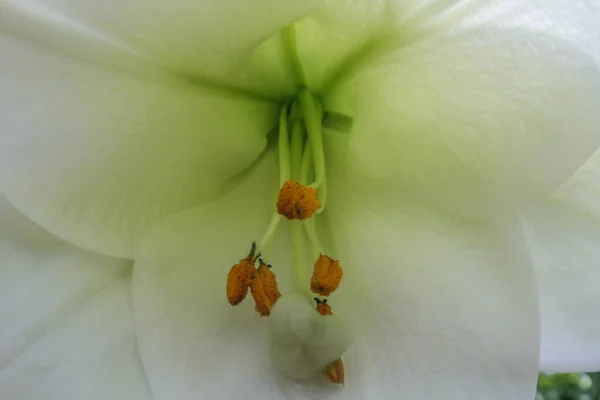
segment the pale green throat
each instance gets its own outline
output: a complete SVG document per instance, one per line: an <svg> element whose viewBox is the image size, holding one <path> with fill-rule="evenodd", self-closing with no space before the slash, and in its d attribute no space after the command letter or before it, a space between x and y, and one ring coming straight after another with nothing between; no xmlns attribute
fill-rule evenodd
<svg viewBox="0 0 600 400"><path fill-rule="evenodd" d="M334 112L324 112L320 99L308 87L306 75L297 51L295 26L291 25L282 31L282 40L288 63L293 74L297 90L296 96L281 107L277 132L279 167L279 187L291 179L318 190L318 199L321 205L315 216L324 212L327 202L327 181L325 157L323 145L323 126L342 132L349 132L353 118ZM304 229L312 258L316 260L323 251L315 229L315 217L300 221L293 221L290 225L291 256L294 288L295 292L311 297L306 280L310 273L304 251ZM257 247L265 261L268 259L274 236L282 216L275 212L267 229Z"/></svg>

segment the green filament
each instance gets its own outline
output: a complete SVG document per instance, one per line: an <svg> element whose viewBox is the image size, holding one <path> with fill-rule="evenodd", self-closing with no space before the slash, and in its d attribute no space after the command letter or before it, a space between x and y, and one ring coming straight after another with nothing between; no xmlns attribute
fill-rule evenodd
<svg viewBox="0 0 600 400"><path fill-rule="evenodd" d="M308 275L303 236L301 224L297 221L290 221L290 236L292 255L292 261L293 279L295 291L311 298L308 282ZM304 145L304 131L302 122L296 122L292 130L291 147L291 175L292 179L300 179L302 159L302 153Z"/></svg>
<svg viewBox="0 0 600 400"><path fill-rule="evenodd" d="M321 121L322 115L322 110L319 102L315 100L311 92L306 89L302 89L298 96L301 112L305 123L310 145L312 149L314 166L315 180L310 186L318 189L326 179L325 174L325 160L323 146Z"/></svg>
<svg viewBox="0 0 600 400"><path fill-rule="evenodd" d="M279 123L278 148L280 176L280 187L285 182L290 179L290 146L288 129L287 122L288 103L282 107L280 114Z"/></svg>

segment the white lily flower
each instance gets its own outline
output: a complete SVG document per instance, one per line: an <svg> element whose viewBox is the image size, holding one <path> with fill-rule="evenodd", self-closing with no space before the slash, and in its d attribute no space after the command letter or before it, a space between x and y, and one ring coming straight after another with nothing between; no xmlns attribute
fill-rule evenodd
<svg viewBox="0 0 600 400"><path fill-rule="evenodd" d="M600 368L599 322L584 313L597 300L600 212L597 207L597 157L586 163L600 143L600 24L600 7L595 0L363 0L145 1L0 0L0 191L10 203L1 203L0 332L0 399L106 399L286 398L533 399L538 369L590 370ZM244 258L252 241L269 261L282 294L256 313L249 299L232 308L224 290L231 265ZM317 190L321 208L305 222L283 221L274 213L278 189L290 178ZM343 279L328 303L335 315L320 315L312 302L310 268L320 252L342 261ZM343 386L325 382L323 371L342 359L346 378ZM242 288L259 281L253 274Z"/></svg>

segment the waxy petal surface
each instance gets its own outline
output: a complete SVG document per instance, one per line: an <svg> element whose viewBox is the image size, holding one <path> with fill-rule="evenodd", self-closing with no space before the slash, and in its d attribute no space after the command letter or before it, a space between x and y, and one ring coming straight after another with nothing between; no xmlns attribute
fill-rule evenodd
<svg viewBox="0 0 600 400"><path fill-rule="evenodd" d="M485 25L473 18L459 19L451 27L411 41L398 34L393 36L355 63L326 98L326 108L354 116L354 123L349 142L348 168L356 175L363 174L365 180L378 181L381 195L399 198L406 195L444 211L464 216L489 217L536 202L552 192L578 169L600 144L600 114L600 74L597 61L586 46L566 35L559 35L558 29L534 30L526 26L507 26L490 18ZM590 26L587 34L594 37L598 26ZM600 11L593 6L588 11L599 18ZM574 7L565 8L565 12L581 12ZM557 25L563 21L555 16Z"/></svg>
<svg viewBox="0 0 600 400"><path fill-rule="evenodd" d="M137 351L134 332L130 299L131 263L86 252L62 241L40 228L12 207L5 199L0 199L0 339L0 398L7 399L93 400L114 399L151 400L150 394Z"/></svg>
<svg viewBox="0 0 600 400"><path fill-rule="evenodd" d="M277 106L265 101L236 94L193 86L175 79L160 82L136 78L49 52L27 42L6 36L0 36L0 118L0 189L15 206L49 231L82 247L113 256L132 257L139 242L148 229L165 216L214 197L226 180L247 168L262 151L266 143L266 135L274 124Z"/></svg>
<svg viewBox="0 0 600 400"><path fill-rule="evenodd" d="M596 153L572 178L548 199L541 204L523 213L524 226L526 230L539 287L542 330L541 343L541 369L550 372L588 372L600 369L600 346L598 339L600 332L600 322L596 317L600 300L600 211L598 199L600 195L600 154Z"/></svg>

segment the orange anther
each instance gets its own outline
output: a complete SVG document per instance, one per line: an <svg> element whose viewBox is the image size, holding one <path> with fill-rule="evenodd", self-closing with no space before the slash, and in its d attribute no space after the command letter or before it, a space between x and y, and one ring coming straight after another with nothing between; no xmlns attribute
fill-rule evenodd
<svg viewBox="0 0 600 400"><path fill-rule="evenodd" d="M324 296L328 296L337 289L343 276L343 272L338 260L331 259L330 257L321 254L315 263L310 285L312 292Z"/></svg>
<svg viewBox="0 0 600 400"><path fill-rule="evenodd" d="M254 242L249 255L238 263L232 266L228 275L227 280L226 291L228 300L231 305L234 306L242 302L246 296L249 288L256 274L254 253L256 247Z"/></svg>
<svg viewBox="0 0 600 400"><path fill-rule="evenodd" d="M328 303L327 299L321 300L315 296L314 300L316 301L317 305L316 309L319 314L324 315L333 315L333 313L331 307Z"/></svg>
<svg viewBox="0 0 600 400"><path fill-rule="evenodd" d="M321 206L317 198L317 193L316 189L306 186L300 184L294 180L288 180L283 185L280 191L278 200L276 205L279 214L284 216L289 220L303 220L311 217Z"/></svg>
<svg viewBox="0 0 600 400"><path fill-rule="evenodd" d="M333 383L343 384L345 380L345 370L343 362L340 358L325 367L323 371L329 381Z"/></svg>
<svg viewBox="0 0 600 400"><path fill-rule="evenodd" d="M272 307L281 295L278 289L278 287L275 274L270 269L270 265L267 265L260 259L260 265L256 271L255 277L251 283L251 293L255 303L255 310L262 316L268 316Z"/></svg>
<svg viewBox="0 0 600 400"><path fill-rule="evenodd" d="M251 258L240 260L240 263L233 265L229 273L227 280L227 297L230 304L234 306L242 302L245 298L256 273L256 269L253 261Z"/></svg>

